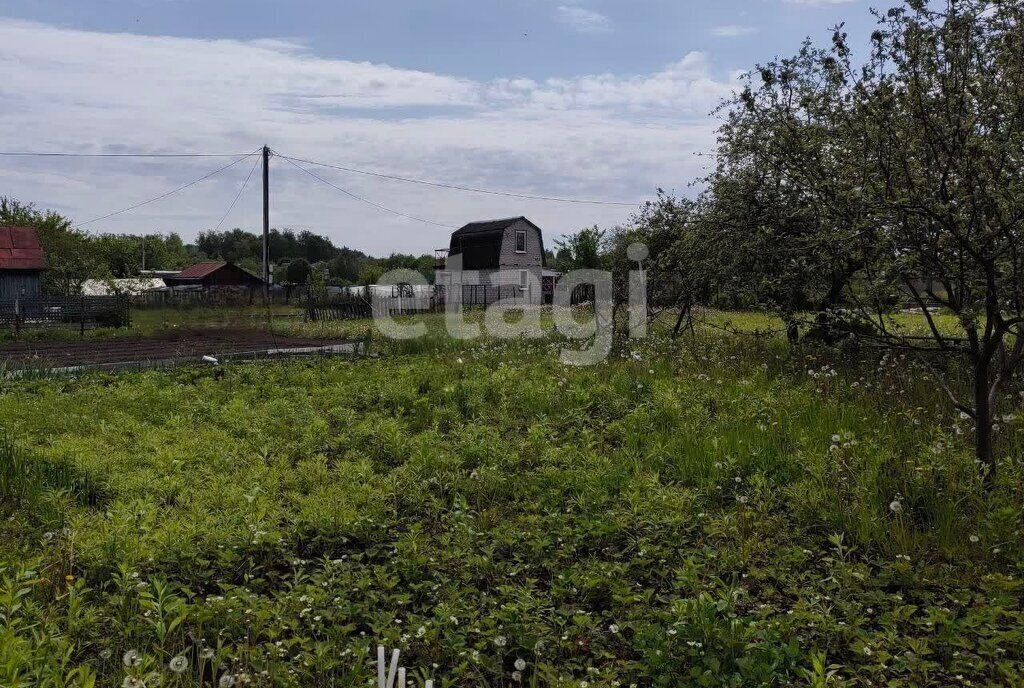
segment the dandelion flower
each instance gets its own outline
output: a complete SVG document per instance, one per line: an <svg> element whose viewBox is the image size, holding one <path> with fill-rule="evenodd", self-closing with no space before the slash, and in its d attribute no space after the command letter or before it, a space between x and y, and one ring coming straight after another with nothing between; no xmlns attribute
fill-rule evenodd
<svg viewBox="0 0 1024 688"><path fill-rule="evenodd" d="M127 651L123 654L122 661L125 667L132 668L141 664L141 657L138 651L133 649Z"/></svg>
<svg viewBox="0 0 1024 688"><path fill-rule="evenodd" d="M205 648L201 651L200 656L204 659L212 659L215 653L212 648Z"/></svg>
<svg viewBox="0 0 1024 688"><path fill-rule="evenodd" d="M122 688L145 688L145 683L140 679L136 677L130 676L126 676L122 683Z"/></svg>
<svg viewBox="0 0 1024 688"><path fill-rule="evenodd" d="M507 643L507 639L505 635L500 635L495 638L494 643L499 647L505 647Z"/></svg>
<svg viewBox="0 0 1024 688"><path fill-rule="evenodd" d="M894 499L889 505L889 508L892 513L897 514L901 513L903 508L901 503L898 499Z"/></svg>
<svg viewBox="0 0 1024 688"><path fill-rule="evenodd" d="M521 672L517 670L512 673L512 680L516 682L521 682L522 678L522 676Z"/></svg>
<svg viewBox="0 0 1024 688"><path fill-rule="evenodd" d="M515 662L514 661L514 666L517 671L523 671L526 667L526 661L521 658L517 658Z"/></svg>
<svg viewBox="0 0 1024 688"><path fill-rule="evenodd" d="M609 631L613 634L618 634L620 630L619 626L616 624L611 624L609 627Z"/></svg>
<svg viewBox="0 0 1024 688"><path fill-rule="evenodd" d="M970 542L975 544L979 542L980 540L979 536L975 535L971 535L969 538Z"/></svg>
<svg viewBox="0 0 1024 688"><path fill-rule="evenodd" d="M180 655L171 659L169 663L169 668L172 672L180 674L184 672L188 667L189 663L186 657Z"/></svg>
<svg viewBox="0 0 1024 688"><path fill-rule="evenodd" d="M231 688L236 684L236 679L234 675L230 674L224 674L220 679L218 683L219 688Z"/></svg>

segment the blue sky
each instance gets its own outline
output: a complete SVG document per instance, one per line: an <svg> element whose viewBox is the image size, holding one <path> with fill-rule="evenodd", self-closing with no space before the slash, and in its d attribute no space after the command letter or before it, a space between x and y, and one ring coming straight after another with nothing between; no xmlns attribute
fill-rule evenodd
<svg viewBox="0 0 1024 688"><path fill-rule="evenodd" d="M846 20L852 35L864 35L872 21L862 0L763 0L704 3L663 0L379 0L375 2L232 0L109 0L71 3L42 0L0 0L0 57L6 77L0 81L0 150L119 150L249 152L265 142L285 154L400 175L535 194L640 202L660 186L684 192L701 174L701 154L712 150L715 122L708 114L736 85L736 74L758 62L795 51L805 35L827 44L831 25ZM216 160L44 160L0 158L0 192L63 210L80 222L162 193L225 164ZM313 229L347 245L376 253L423 251L445 244L446 230L383 212L316 181L282 160L274 160L274 226ZM554 237L592 223L610 225L628 220L630 208L525 201L419 187L331 170L316 171L334 185L407 214L455 225L480 218L527 214ZM159 203L88 226L89 231L179 231L188 238L219 223L252 166L247 160L213 178ZM259 193L253 182L222 226L259 227Z"/></svg>

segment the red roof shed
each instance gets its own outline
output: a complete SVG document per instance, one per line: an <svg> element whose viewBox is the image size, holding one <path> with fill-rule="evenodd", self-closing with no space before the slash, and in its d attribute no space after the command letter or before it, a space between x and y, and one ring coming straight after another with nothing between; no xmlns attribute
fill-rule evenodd
<svg viewBox="0 0 1024 688"><path fill-rule="evenodd" d="M251 288L260 286L264 283L260 278L232 263L220 261L208 261L195 264L186 268L176 275L163 278L169 286L184 286L188 285L208 287L247 287Z"/></svg>
<svg viewBox="0 0 1024 688"><path fill-rule="evenodd" d="M46 269L45 255L34 228L22 227L0 226L0 270L12 270L41 271Z"/></svg>

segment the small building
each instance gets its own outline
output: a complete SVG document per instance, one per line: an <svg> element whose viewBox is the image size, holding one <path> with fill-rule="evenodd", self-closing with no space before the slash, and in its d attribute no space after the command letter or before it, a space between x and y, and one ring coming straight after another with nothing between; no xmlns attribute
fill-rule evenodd
<svg viewBox="0 0 1024 688"><path fill-rule="evenodd" d="M437 273L436 282L447 290L454 281L463 283L463 303L472 304L491 303L500 299L521 299L524 303L539 304L544 303L543 284L545 257L542 229L524 217L511 218L470 223L455 231L451 237L444 270ZM461 275L453 275L461 259Z"/></svg>
<svg viewBox="0 0 1024 688"><path fill-rule="evenodd" d="M41 295L42 274L46 267L45 253L39 241L35 228L3 226L0 230L0 301L22 298L33 298Z"/></svg>
<svg viewBox="0 0 1024 688"><path fill-rule="evenodd" d="M163 278L167 286L172 288L187 287L211 289L224 288L236 290L241 288L254 289L263 287L264 282L258 277L231 262L219 261L206 261L190 266L173 276L167 276Z"/></svg>

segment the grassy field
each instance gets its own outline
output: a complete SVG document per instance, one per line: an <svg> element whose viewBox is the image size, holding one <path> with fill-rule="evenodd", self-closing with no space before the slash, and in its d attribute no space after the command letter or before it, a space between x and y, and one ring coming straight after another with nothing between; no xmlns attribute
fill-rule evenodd
<svg viewBox="0 0 1024 688"><path fill-rule="evenodd" d="M569 369L557 363L557 341L453 343L436 336L382 348L375 359L283 363L3 382L0 422L10 443L0 455L0 686L196 686L200 685L367 686L373 679L372 646L400 647L418 687L428 673L445 686L1024 685L1024 563L1021 416L1007 410L997 437L1002 469L994 489L985 490L971 451L970 430L918 370L905 360L863 361L811 349L791 353L780 339L743 337L706 326L676 344L652 338L595 368ZM763 330L753 316L716 314L711 325Z"/></svg>

